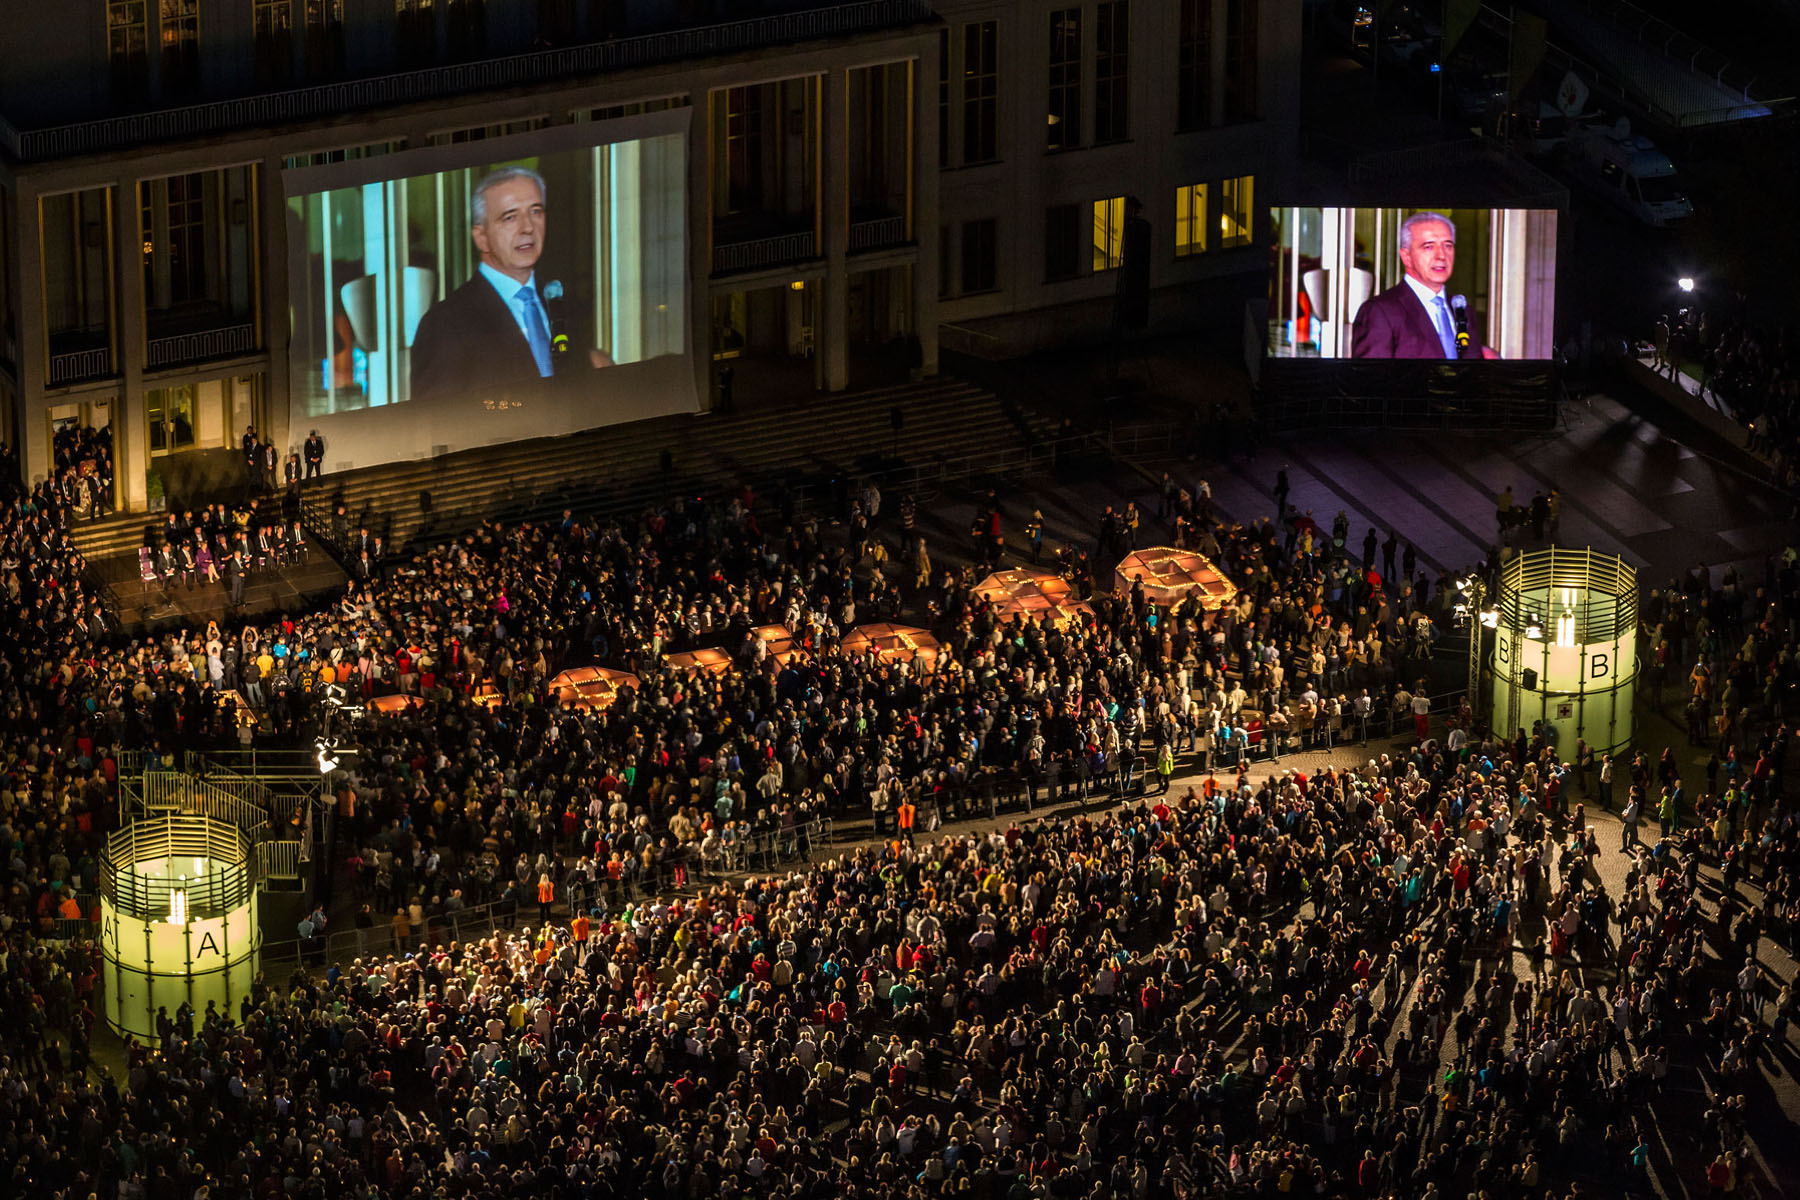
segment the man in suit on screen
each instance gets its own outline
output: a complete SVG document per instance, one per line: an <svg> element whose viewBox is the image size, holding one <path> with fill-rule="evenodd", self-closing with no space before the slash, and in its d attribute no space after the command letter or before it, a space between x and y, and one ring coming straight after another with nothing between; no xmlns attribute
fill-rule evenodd
<svg viewBox="0 0 1800 1200"><path fill-rule="evenodd" d="M1401 283L1370 298L1359 309L1352 325L1352 358L1456 359L1497 358L1498 354L1469 338L1467 345L1458 345L1457 318L1445 289L1455 264L1455 227L1448 217L1434 212L1419 212L1403 221L1399 235L1399 254L1405 273Z"/></svg>
<svg viewBox="0 0 1800 1200"><path fill-rule="evenodd" d="M580 367L602 368L613 364L603 350L568 350L571 331L581 329L581 322L563 320L560 281L543 279L537 270L547 237L546 186L538 172L517 166L498 169L477 183L471 204L471 232L480 258L475 276L426 312L419 322L412 349L412 399L432 399L491 394Z"/></svg>

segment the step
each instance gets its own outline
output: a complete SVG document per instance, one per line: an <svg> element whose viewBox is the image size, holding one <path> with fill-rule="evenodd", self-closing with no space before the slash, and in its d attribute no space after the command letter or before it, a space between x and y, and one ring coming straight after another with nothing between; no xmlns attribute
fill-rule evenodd
<svg viewBox="0 0 1800 1200"><path fill-rule="evenodd" d="M353 524L365 519L398 550L424 528L446 535L492 513L553 515L575 497L586 511L597 505L613 512L666 498L672 485L704 491L747 479L762 485L798 473L854 469L862 459L892 457L926 466L970 449L1029 444L1049 431L1027 413L1009 412L992 393L965 380L942 378L839 397L808 396L748 412L664 417L561 437L460 452L440 458L389 464L325 478L324 500L347 504ZM907 415L905 427L896 436L889 415L897 403ZM660 470L663 451L673 450L674 478ZM420 509L420 493L431 495L431 518Z"/></svg>

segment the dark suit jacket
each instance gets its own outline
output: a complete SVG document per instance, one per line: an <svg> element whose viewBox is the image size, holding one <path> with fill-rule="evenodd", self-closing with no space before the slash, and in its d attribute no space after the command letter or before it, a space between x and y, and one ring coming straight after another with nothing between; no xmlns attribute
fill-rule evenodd
<svg viewBox="0 0 1800 1200"><path fill-rule="evenodd" d="M1436 359L1444 362L1444 354L1433 319L1405 281L1365 301L1353 322L1351 357L1356 358ZM1482 358L1482 348L1473 340L1458 353L1461 359Z"/></svg>
<svg viewBox="0 0 1800 1200"><path fill-rule="evenodd" d="M411 353L411 399L481 396L528 385L541 379L529 346L510 308L484 276L479 273L426 312L418 325ZM553 331L557 320L565 321L569 330L585 328L575 312L560 308L560 302L544 302ZM589 365L585 349L552 356L556 371L568 370L577 356L582 366ZM538 272L540 299L547 276ZM572 347L581 341L571 336Z"/></svg>

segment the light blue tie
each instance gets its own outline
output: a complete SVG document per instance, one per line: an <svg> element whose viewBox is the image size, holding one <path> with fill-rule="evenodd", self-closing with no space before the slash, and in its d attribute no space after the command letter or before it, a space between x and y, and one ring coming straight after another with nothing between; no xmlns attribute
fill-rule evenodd
<svg viewBox="0 0 1800 1200"><path fill-rule="evenodd" d="M552 374L551 349L544 315L533 287L528 284L519 289L516 295L522 306L527 339L541 377L549 378Z"/></svg>
<svg viewBox="0 0 1800 1200"><path fill-rule="evenodd" d="M1454 327L1445 298L1440 294L1434 297L1435 305L1436 323L1445 358L1453 360L1459 358Z"/></svg>

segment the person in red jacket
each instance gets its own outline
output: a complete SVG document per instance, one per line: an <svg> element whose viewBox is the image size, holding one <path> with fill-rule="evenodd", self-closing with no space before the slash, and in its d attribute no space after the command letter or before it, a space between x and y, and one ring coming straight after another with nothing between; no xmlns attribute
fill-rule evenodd
<svg viewBox="0 0 1800 1200"><path fill-rule="evenodd" d="M1152 1031L1157 1027L1159 1011L1162 1000L1162 994L1154 979L1146 981L1140 993L1140 1006L1146 1031Z"/></svg>

